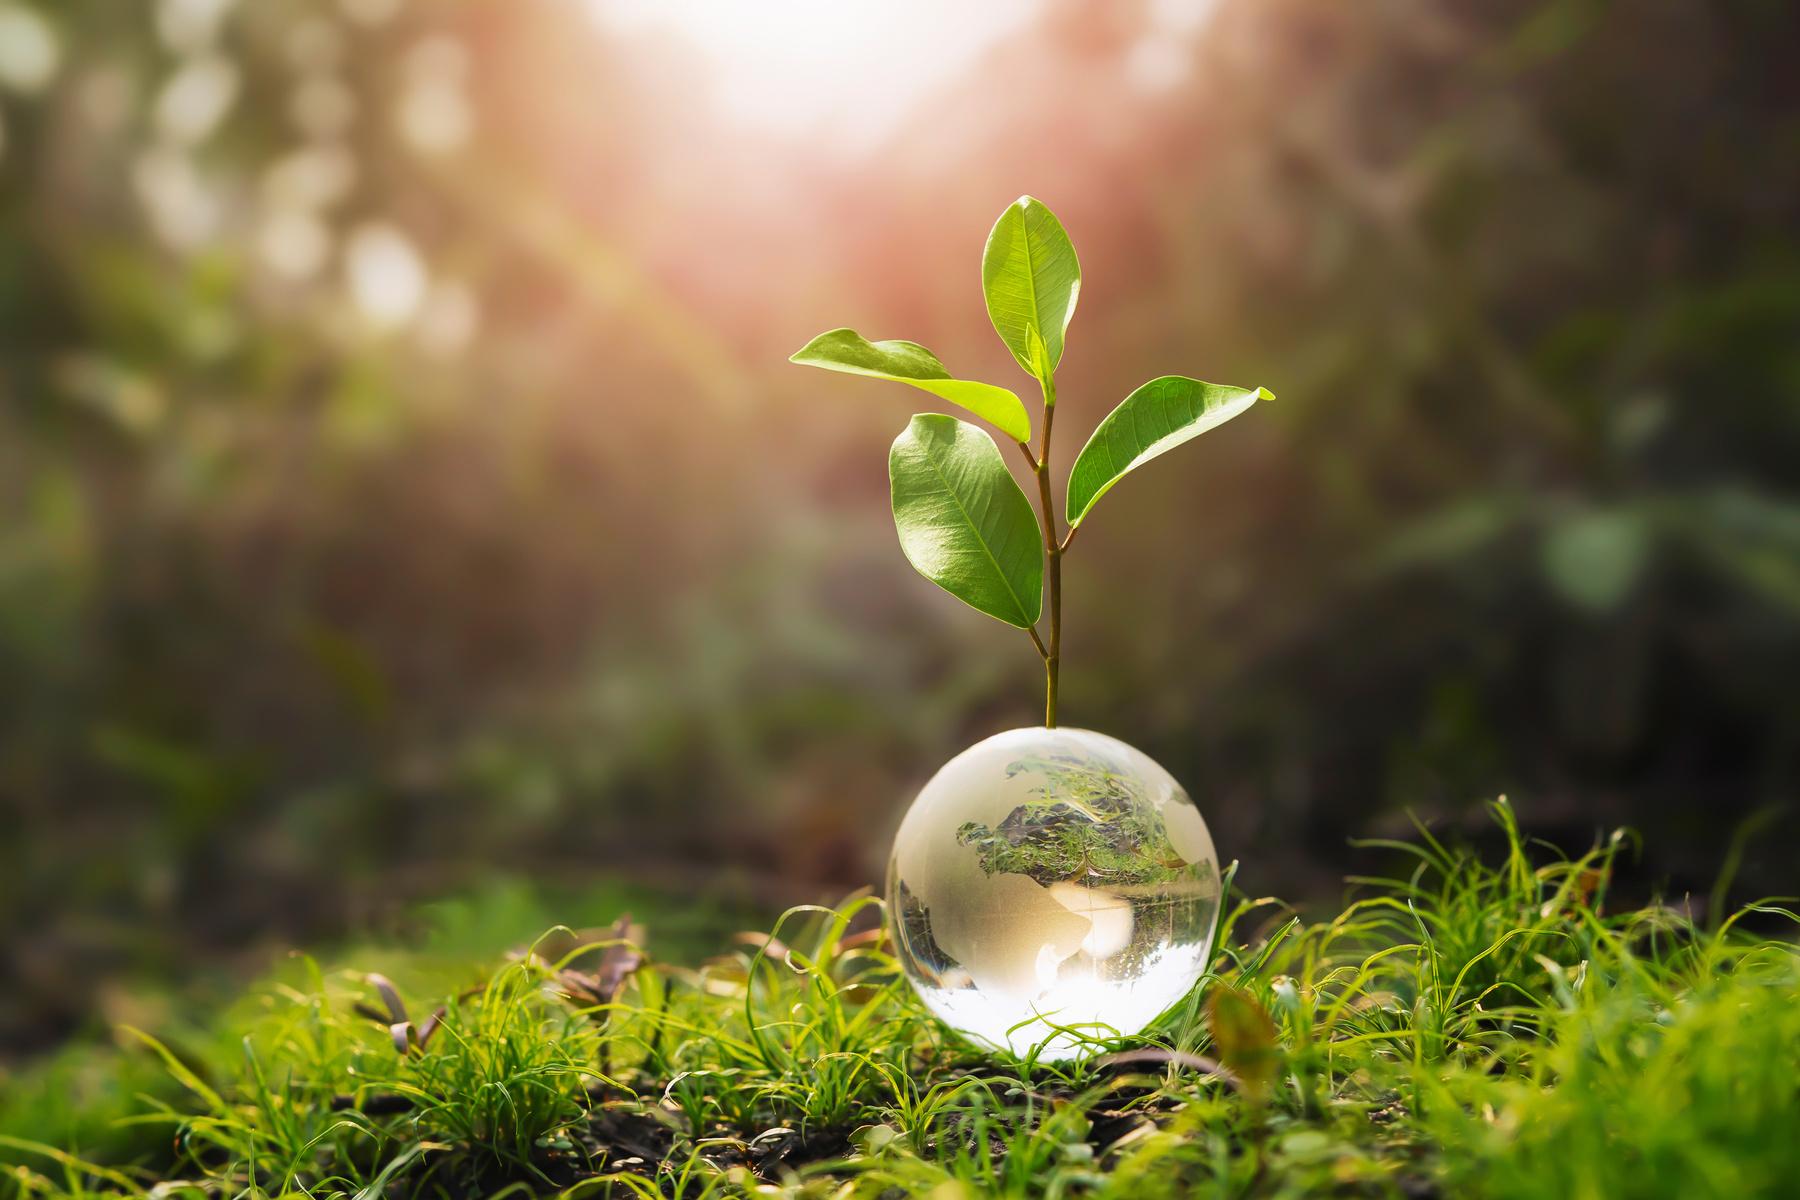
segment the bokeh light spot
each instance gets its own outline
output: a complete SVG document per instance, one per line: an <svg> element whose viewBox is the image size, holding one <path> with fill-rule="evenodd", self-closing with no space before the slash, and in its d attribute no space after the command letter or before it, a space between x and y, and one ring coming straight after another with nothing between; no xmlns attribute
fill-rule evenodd
<svg viewBox="0 0 1800 1200"><path fill-rule="evenodd" d="M165 46L179 54L197 54L210 48L215 42L224 20L237 0L162 0L157 9L157 32Z"/></svg>
<svg viewBox="0 0 1800 1200"><path fill-rule="evenodd" d="M0 6L0 84L12 90L28 94L40 91L54 79L61 61L61 48L55 32L45 19L29 9L14 5Z"/></svg>
<svg viewBox="0 0 1800 1200"><path fill-rule="evenodd" d="M405 326L417 315L426 298L429 282L426 264L410 240L398 228L382 223L372 223L355 230L346 249L346 275L351 294L364 317L377 331L391 331Z"/></svg>
<svg viewBox="0 0 1800 1200"><path fill-rule="evenodd" d="M262 183L264 199L271 207L309 209L329 207L343 200L354 187L357 176L356 160L349 151L339 145L313 147L293 152L276 161L265 172Z"/></svg>
<svg viewBox="0 0 1800 1200"><path fill-rule="evenodd" d="M315 276L325 264L331 250L331 232L313 213L297 209L277 209L266 216L258 232L257 249L262 262L276 275L295 280L302 280Z"/></svg>
<svg viewBox="0 0 1800 1200"><path fill-rule="evenodd" d="M221 205L214 191L200 176L192 160L179 150L160 147L144 152L135 162L132 175L134 190L147 211L152 227L163 242L176 249L191 249L211 238L221 219Z"/></svg>
<svg viewBox="0 0 1800 1200"><path fill-rule="evenodd" d="M459 41L446 35L436 35L423 39L410 50L403 61L404 87L393 112L395 128L402 141L414 150L425 155L442 155L461 149L471 137L475 115L463 89L470 67L468 50Z"/></svg>
<svg viewBox="0 0 1800 1200"><path fill-rule="evenodd" d="M397 16L402 6L402 0L340 0L340 8L346 17L361 24L373 26L383 24Z"/></svg>
<svg viewBox="0 0 1800 1200"><path fill-rule="evenodd" d="M239 74L234 62L222 56L211 55L188 61L165 85L156 101L154 116L156 131L166 140L177 145L195 145L209 138L229 112L239 92Z"/></svg>

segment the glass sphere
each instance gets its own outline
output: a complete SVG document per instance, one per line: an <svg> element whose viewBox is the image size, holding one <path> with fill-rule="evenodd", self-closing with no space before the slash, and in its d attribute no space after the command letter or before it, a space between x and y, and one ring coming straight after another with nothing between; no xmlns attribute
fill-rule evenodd
<svg viewBox="0 0 1800 1200"><path fill-rule="evenodd" d="M1045 1021L1099 1035L1137 1033L1190 990L1207 966L1221 893L1216 851L1204 820L1181 786L1147 755L1113 738L1086 730L1036 728L1007 731L971 747L946 764L925 786L902 821L890 863L887 892L891 936L907 974L928 1009L970 1039L1022 1054L1039 1044L1052 1059L1078 1053L1080 1042Z"/></svg>

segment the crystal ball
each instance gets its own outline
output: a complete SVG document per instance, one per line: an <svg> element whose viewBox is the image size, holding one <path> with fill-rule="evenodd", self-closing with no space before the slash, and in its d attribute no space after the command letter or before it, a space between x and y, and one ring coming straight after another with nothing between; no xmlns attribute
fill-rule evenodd
<svg viewBox="0 0 1800 1200"><path fill-rule="evenodd" d="M1114 738L1086 730L1040 728L1002 732L964 751L939 770L915 799L897 834L886 883L890 933L905 971L927 1008L969 1039L1022 1055L1035 1045L1050 1059L1079 1054L1083 1042L1054 1026L1074 1027L1089 1036L1136 1033L1188 993L1207 966L1221 893L1217 857L1206 822L1182 787L1149 756Z"/></svg>

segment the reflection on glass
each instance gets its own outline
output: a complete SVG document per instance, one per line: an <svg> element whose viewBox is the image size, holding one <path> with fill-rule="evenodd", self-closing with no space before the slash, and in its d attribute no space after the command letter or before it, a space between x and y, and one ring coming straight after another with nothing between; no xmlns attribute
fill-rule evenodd
<svg viewBox="0 0 1800 1200"><path fill-rule="evenodd" d="M1211 946L1220 889L1215 850L1204 821L1183 789L1155 762L1124 743L1090 731L1040 728L1005 732L968 749L939 771L916 799L897 836L888 882L890 921L899 956L925 1004L946 1023L977 1040L1019 1051L1044 1043L1052 1055L1074 1051L1078 1043L1045 1023L1085 1027L1087 1033L1136 1032L1188 992L1203 972Z"/></svg>

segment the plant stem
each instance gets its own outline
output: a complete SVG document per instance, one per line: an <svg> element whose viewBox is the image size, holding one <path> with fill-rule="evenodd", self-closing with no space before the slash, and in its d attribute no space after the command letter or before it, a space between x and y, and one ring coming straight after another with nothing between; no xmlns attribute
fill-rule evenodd
<svg viewBox="0 0 1800 1200"><path fill-rule="evenodd" d="M1043 518L1043 534L1049 561L1049 582L1051 617L1050 639L1047 652L1040 646L1046 669L1046 728L1057 728L1061 625L1061 560L1065 547L1057 536L1052 504L1049 467L1056 398L1054 375L1041 379L1044 396L1045 412L1041 450L1035 464Z"/></svg>

